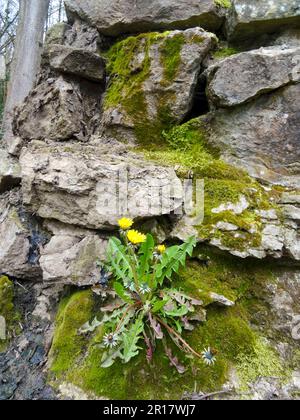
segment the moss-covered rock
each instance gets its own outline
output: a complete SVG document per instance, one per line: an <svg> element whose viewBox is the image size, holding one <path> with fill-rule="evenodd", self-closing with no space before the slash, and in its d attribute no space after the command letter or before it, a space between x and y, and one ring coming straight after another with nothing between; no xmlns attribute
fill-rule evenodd
<svg viewBox="0 0 300 420"><path fill-rule="evenodd" d="M280 207L276 204L282 194L282 189L277 187L266 189L258 182L252 178L244 171L226 163L221 159L219 150L209 143L209 128L202 117L173 128L162 133L166 144L158 149L140 148L146 159L155 161L161 164L175 166L179 177L186 179L192 176L195 182L200 179L204 180L204 217L202 222L199 226L195 226L194 234L198 236L200 241L208 241L219 247L244 256L244 252L248 251L249 255L264 257L264 252L261 248L266 220L263 220L262 214L270 211L274 212L276 218L280 219L281 215ZM172 236L183 240L190 235L190 230L180 221L172 232Z"/></svg>
<svg viewBox="0 0 300 420"><path fill-rule="evenodd" d="M191 109L194 94L202 62L209 52L216 44L216 36L197 28L184 31L176 31L144 34L130 37L113 45L107 54L107 69L110 76L109 84L104 100L104 109L103 124L105 131L125 141L131 139L145 145L158 144L162 142L162 132L177 123L182 121Z"/></svg>
<svg viewBox="0 0 300 420"><path fill-rule="evenodd" d="M0 336L0 352L5 350L9 339L13 330L14 324L17 318L14 306L14 287L12 282L9 278L5 276L0 276L0 317L2 317Z"/></svg>

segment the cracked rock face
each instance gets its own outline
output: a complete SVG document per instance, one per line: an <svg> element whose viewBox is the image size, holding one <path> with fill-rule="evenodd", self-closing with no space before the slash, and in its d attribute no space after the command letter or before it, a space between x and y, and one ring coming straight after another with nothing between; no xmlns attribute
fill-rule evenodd
<svg viewBox="0 0 300 420"><path fill-rule="evenodd" d="M169 29L184 29L190 27L200 26L208 30L214 31L219 29L223 22L223 12L219 6L218 8L213 0L189 0L188 2L184 0L121 0L115 1L103 0L100 2L97 0L66 0L67 13L70 19L78 17L96 27L100 33L109 36L117 36L124 33L139 33L158 30Z"/></svg>
<svg viewBox="0 0 300 420"><path fill-rule="evenodd" d="M77 49L65 46L53 44L48 48L48 52L51 68L62 73L78 76L91 81L102 83L105 79L105 61L98 55L84 49Z"/></svg>
<svg viewBox="0 0 300 420"><path fill-rule="evenodd" d="M0 250L0 271L10 276L26 280L35 279L40 277L41 271L38 264L39 248L43 243L44 238L40 233L37 226L31 225L30 221L20 207L18 193L13 192L4 194L0 198L0 241L1 245Z"/></svg>
<svg viewBox="0 0 300 420"><path fill-rule="evenodd" d="M83 140L93 131L93 120L99 118L99 111L102 89L101 85L92 85L87 82L80 85L75 81L66 79L62 76L56 78L50 77L38 84L36 88L32 90L22 106L20 106L16 114L14 125L14 132L26 141L37 140L50 140L54 141Z"/></svg>
<svg viewBox="0 0 300 420"><path fill-rule="evenodd" d="M216 111L211 120L212 135L211 139L220 149L225 160L246 169L253 176L266 181L294 188L300 188L299 167L299 142L300 120L299 102L300 94L300 84L295 84L280 89L268 94L263 95L253 102L230 109Z"/></svg>
<svg viewBox="0 0 300 420"><path fill-rule="evenodd" d="M4 149L0 149L0 193L4 192L16 186L20 183L20 169L18 161L14 160Z"/></svg>
<svg viewBox="0 0 300 420"><path fill-rule="evenodd" d="M41 251L40 265L42 270L44 282L49 282L50 284L54 282L58 283L82 286L90 286L96 284L100 281L100 275L98 262L105 259L107 241L95 232L70 226L70 227L52 222L47 224L47 229L52 231L53 235L50 241L45 245Z"/></svg>
<svg viewBox="0 0 300 420"><path fill-rule="evenodd" d="M228 107L240 105L253 99L263 94L277 89L288 84L300 81L300 73L296 69L297 58L300 54L300 48L270 47L238 54L228 58L222 61L208 70L208 99L217 107Z"/></svg>
<svg viewBox="0 0 300 420"><path fill-rule="evenodd" d="M135 156L124 158L106 152L100 147L73 145L69 147L62 146L48 147L41 144L34 144L22 153L21 160L23 201L39 216L46 219L54 219L64 223L94 229L115 228L121 215L125 214L138 219L168 214L182 205L182 198L181 183L172 168L163 168L143 161ZM121 205L116 202L116 195L119 191ZM124 186L128 179L128 197ZM163 201L160 194L166 197Z"/></svg>
<svg viewBox="0 0 300 420"><path fill-rule="evenodd" d="M284 27L287 28L299 27L300 21L300 6L298 0L284 0L280 1L276 0L233 0L233 5L227 23L227 32L230 39L240 41L249 38L255 39L260 34L271 33L279 30Z"/></svg>

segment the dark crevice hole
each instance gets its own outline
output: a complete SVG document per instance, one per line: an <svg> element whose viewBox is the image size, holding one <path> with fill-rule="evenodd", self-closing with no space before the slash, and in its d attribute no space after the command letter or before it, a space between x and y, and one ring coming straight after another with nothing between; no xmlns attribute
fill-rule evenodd
<svg viewBox="0 0 300 420"><path fill-rule="evenodd" d="M202 76L200 76L196 87L195 92L193 99L193 104L192 108L185 118L183 122L183 123L187 122L192 119L199 117L208 113L209 111L209 105L208 100L206 94L206 78Z"/></svg>

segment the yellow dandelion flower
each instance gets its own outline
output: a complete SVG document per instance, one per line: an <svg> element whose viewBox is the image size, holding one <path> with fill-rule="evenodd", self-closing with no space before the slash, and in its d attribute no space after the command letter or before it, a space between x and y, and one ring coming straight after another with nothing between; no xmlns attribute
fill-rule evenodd
<svg viewBox="0 0 300 420"><path fill-rule="evenodd" d="M127 230L131 228L133 224L134 223L132 219L128 218L124 218L126 217L123 218L118 221L118 223L119 225L122 230Z"/></svg>
<svg viewBox="0 0 300 420"><path fill-rule="evenodd" d="M146 235L143 234L135 230L129 230L127 234L127 237L130 242L135 245L137 245L145 242L146 240Z"/></svg>
<svg viewBox="0 0 300 420"><path fill-rule="evenodd" d="M164 254L166 250L167 249L165 245L159 245L158 247L157 245L157 250L160 254Z"/></svg>

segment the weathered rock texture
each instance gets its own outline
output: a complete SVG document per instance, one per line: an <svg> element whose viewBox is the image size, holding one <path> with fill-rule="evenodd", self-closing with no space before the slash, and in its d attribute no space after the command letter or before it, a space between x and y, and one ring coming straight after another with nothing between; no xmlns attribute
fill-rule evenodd
<svg viewBox="0 0 300 420"><path fill-rule="evenodd" d="M69 47L53 44L48 50L51 68L60 72L77 76L96 82L103 82L105 78L105 62L99 55L85 50L86 49L76 49Z"/></svg>
<svg viewBox="0 0 300 420"><path fill-rule="evenodd" d="M100 279L99 266L97 265L101 260L105 260L106 241L100 238L100 236L95 232L70 226L71 227L62 226L51 223L46 226L53 232L53 236L49 243L42 249L41 253L40 264L43 274L43 280L46 282L54 282L82 286L97 284Z"/></svg>
<svg viewBox="0 0 300 420"><path fill-rule="evenodd" d="M206 32L199 28L182 31L174 31L161 34L142 35L138 37L132 37L112 47L109 53L111 63L109 67L110 79L107 91L104 100L104 112L102 120L104 132L122 138L126 141L131 138L141 143L150 142L156 142L162 130L171 124L180 123L187 115L193 106L193 100L202 63L208 54L216 46L216 38L213 34Z"/></svg>
<svg viewBox="0 0 300 420"><path fill-rule="evenodd" d="M261 96L255 101L236 108L225 110L218 110L212 117L211 125L212 131L212 140L220 149L223 157L229 162L245 168L253 176L270 182L295 188L300 188L299 167L299 137L300 123L299 104L300 84L295 84Z"/></svg>
<svg viewBox="0 0 300 420"><path fill-rule="evenodd" d="M18 161L14 160L4 149L0 149L0 193L5 191L19 184L20 182L20 170L19 166Z"/></svg>
<svg viewBox="0 0 300 420"><path fill-rule="evenodd" d="M57 141L80 140L84 141L93 131L94 121L99 118L99 113L102 89L101 85L95 85L88 82L80 84L76 81L59 76L57 79L50 77L43 81L32 91L24 104L19 109L16 115L14 126L15 133L27 141L34 140L50 140Z"/></svg>
<svg viewBox="0 0 300 420"><path fill-rule="evenodd" d="M166 29L183 29L191 27L200 26L211 31L215 31L219 29L223 22L223 14L221 8L217 6L214 0L203 0L200 2L196 0L184 1L186 0L122 0L114 1L104 0L100 2L97 0L67 0L66 4L68 15L71 20L78 17L96 27L102 34L110 36L116 36L126 33L138 33Z"/></svg>
<svg viewBox="0 0 300 420"><path fill-rule="evenodd" d="M227 22L227 29L230 39L240 41L251 38L253 39L260 34L271 33L281 30L283 28L299 27L300 23L300 6L298 0L284 0L280 1L276 0L233 0L229 18Z"/></svg>
<svg viewBox="0 0 300 420"><path fill-rule="evenodd" d="M1 244L0 251L0 272L20 279L27 280L38 279L41 275L41 271L38 262L40 249L43 245L46 238L40 230L39 226L36 223L30 216L26 214L20 205L20 198L18 193L13 192L4 194L0 199L0 240Z"/></svg>
<svg viewBox="0 0 300 420"><path fill-rule="evenodd" d="M117 222L121 214L128 214L135 219L144 218L169 214L182 204L182 192L175 189L179 181L173 168L164 168L145 162L133 156L122 157L110 154L104 148L88 146L52 146L46 147L41 144L33 144L31 148L25 149L20 158L22 174L22 182L23 200L26 205L30 206L31 210L43 218L50 219L55 219L63 223L95 229L101 229L117 227ZM161 199L167 192L171 193L170 198Z"/></svg>
<svg viewBox="0 0 300 420"><path fill-rule="evenodd" d="M228 58L208 70L208 97L213 104L218 107L228 107L240 105L253 99L263 94L277 89L288 84L295 83L300 81L300 73L296 67L297 63L297 59L300 55L300 48L270 47L238 54Z"/></svg>

